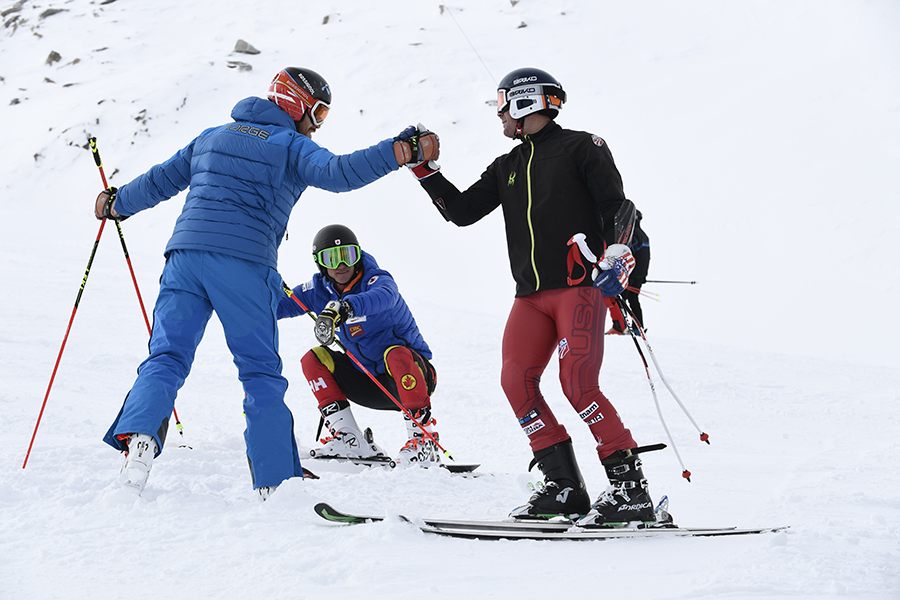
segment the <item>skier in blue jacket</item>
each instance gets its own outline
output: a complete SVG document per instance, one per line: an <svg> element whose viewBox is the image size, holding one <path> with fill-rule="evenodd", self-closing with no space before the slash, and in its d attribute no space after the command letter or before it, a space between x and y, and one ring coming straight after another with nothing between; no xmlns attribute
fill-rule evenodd
<svg viewBox="0 0 900 600"><path fill-rule="evenodd" d="M319 314L314 331L321 345L310 350L300 359L304 374L315 397L324 423L330 434L321 447L309 452L313 457L388 458L370 434L362 432L350 408L350 402L377 410L400 410L394 400L403 405L408 439L396 457L400 465L432 466L440 463L440 451L434 443L438 438L431 412L431 397L436 386L436 372L430 361L432 353L422 336L413 316L390 273L379 267L374 257L362 250L355 233L343 224L324 226L313 239L313 256L319 270L310 281L294 288L293 294L300 302L286 296L280 302L277 313L278 319L303 315L305 309ZM348 355L331 349L337 326L341 326L341 345L393 396L393 400L364 372L352 363Z"/></svg>
<svg viewBox="0 0 900 600"><path fill-rule="evenodd" d="M282 295L282 280L277 271L277 252L294 205L308 185L337 193L358 189L407 164L411 167L438 152L438 136L409 127L396 137L347 155L335 155L311 140L328 115L332 98L327 81L310 69L289 67L276 74L269 87L267 99L252 97L239 101L232 111L234 122L207 129L172 157L120 188L102 191L95 203L95 217L122 220L191 188L165 251L166 263L160 279L148 356L138 368L138 375L104 441L127 455L119 478L125 488L141 494L154 458L162 452L176 396L188 375L198 346L213 311L217 313L244 389L245 439L253 486L263 501L284 479L303 475L293 431L293 418L283 399L287 385L278 351L276 310Z"/></svg>

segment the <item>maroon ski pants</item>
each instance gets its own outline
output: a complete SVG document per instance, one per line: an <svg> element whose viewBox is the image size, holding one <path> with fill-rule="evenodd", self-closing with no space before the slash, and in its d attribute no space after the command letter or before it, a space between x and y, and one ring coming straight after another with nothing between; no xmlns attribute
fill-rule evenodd
<svg viewBox="0 0 900 600"><path fill-rule="evenodd" d="M606 310L600 290L592 287L573 287L541 291L515 299L505 329L502 348L503 361L501 385L535 452L570 438L564 426L558 422L540 391L541 377L554 352L558 354L561 386L565 395L582 420L587 424L597 443L598 456L602 459L619 449L632 448L637 445L610 402L599 389L599 376L604 350L604 325Z"/></svg>

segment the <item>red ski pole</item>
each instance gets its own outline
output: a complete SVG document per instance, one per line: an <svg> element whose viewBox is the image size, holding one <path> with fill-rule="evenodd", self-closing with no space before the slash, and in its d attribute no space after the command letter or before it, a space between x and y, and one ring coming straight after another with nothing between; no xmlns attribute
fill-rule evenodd
<svg viewBox="0 0 900 600"><path fill-rule="evenodd" d="M101 237L106 221L102 220L99 228L79 290L77 294L75 302L61 346L51 376L36 423L34 430L22 467L23 469L26 467L39 426L58 368L65 347L90 271Z"/></svg>
<svg viewBox="0 0 900 600"><path fill-rule="evenodd" d="M363 365L358 359L343 346L336 337L335 342L356 365L359 369L367 375L396 406L414 423L419 426L420 430L439 448L448 459L455 460L446 449L443 448L431 432L427 431L415 418ZM283 282L283 290L303 311L312 316L311 312L296 295L294 295L293 290Z"/></svg>
<svg viewBox="0 0 900 600"><path fill-rule="evenodd" d="M125 241L124 236L120 222L116 221L116 226L123 251L136 292L140 307L148 330L148 334L152 336L152 328L144 305L128 250ZM97 146L95 137L90 137L89 142L94 159L99 171L104 188L105 190L109 188ZM176 411L173 406L173 414L176 424L176 429L181 436L183 436L183 428Z"/></svg>

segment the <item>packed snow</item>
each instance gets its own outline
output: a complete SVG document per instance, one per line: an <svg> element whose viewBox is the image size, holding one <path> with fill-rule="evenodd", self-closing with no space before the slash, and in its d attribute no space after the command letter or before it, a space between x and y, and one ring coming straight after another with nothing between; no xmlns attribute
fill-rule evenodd
<svg viewBox="0 0 900 600"><path fill-rule="evenodd" d="M66 598L535 598L553 596L644 598L900 598L900 398L898 217L900 140L900 5L889 1L642 2L505 0L289 2L72 0L46 3L22 0L0 7L0 121L3 125L0 320L0 599ZM322 225L342 221L396 279L433 351L440 379L433 407L442 443L458 462L480 462L479 477L460 477L438 469L389 470L303 461L320 480L288 480L263 504L252 491L243 443L242 392L218 323L213 319L176 405L184 433L172 430L141 498L116 484L122 457L101 442L146 352L147 329L114 225L106 225L70 330L66 330L99 226L91 211L102 181L85 142L95 135L110 184L121 185L167 158L205 128L225 122L238 99L264 95L271 77L284 66L310 67L327 77L335 97L331 115L314 140L337 153L352 152L421 122L440 135L444 175L463 188L510 146L495 115L495 82L517 66L536 66L556 75L570 95L559 124L605 137L652 241L651 279L697 281L692 284L648 284L644 307L650 342L663 374L712 443L705 444L650 365L664 417L693 481L685 482L672 448L644 456L653 497L669 496L675 521L684 526L790 526L780 533L730 538L631 539L600 542L469 541L426 535L397 516L499 519L528 498L531 452L499 386L500 340L513 293L500 211L464 230L444 222L405 169L356 192L338 195L310 188L299 200L281 250L279 271L292 287L312 276L311 237ZM607 338L601 384L640 443L668 442L640 359L629 337ZM152 310L165 244L181 206L183 195L122 223L124 236L147 312ZM312 448L319 417L298 360L315 343L309 319L282 321L281 348L299 446ZM587 430L561 394L553 361L543 378L543 392L571 434L592 496L606 484ZM354 410L384 448L399 449L406 437L400 414ZM382 524L329 527L310 508L322 499L345 511L388 515ZM48 387L49 394L28 462L23 464ZM260 53L235 52L240 39Z"/></svg>

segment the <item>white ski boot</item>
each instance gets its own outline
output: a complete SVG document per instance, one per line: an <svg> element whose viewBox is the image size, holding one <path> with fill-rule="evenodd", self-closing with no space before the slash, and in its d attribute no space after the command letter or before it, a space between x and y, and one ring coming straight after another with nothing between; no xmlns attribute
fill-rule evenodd
<svg viewBox="0 0 900 600"><path fill-rule="evenodd" d="M140 495L146 484L153 461L158 450L157 442L152 436L144 434L133 434L128 438L125 462L120 471L120 481L124 489Z"/></svg>
<svg viewBox="0 0 900 600"><path fill-rule="evenodd" d="M322 441L322 447L311 449L309 454L313 457L320 457L369 458L386 455L382 448L375 444L371 430L366 428L365 433L361 431L348 405L333 412L325 417L325 426L332 435ZM329 407L326 407L323 412L327 411Z"/></svg>
<svg viewBox="0 0 900 600"><path fill-rule="evenodd" d="M260 502L265 502L274 492L278 486L265 486L256 489Z"/></svg>
<svg viewBox="0 0 900 600"><path fill-rule="evenodd" d="M404 418L409 438L398 454L397 463L402 466L412 466L429 467L441 464L441 453L435 442L422 431L416 421L422 424L423 429L432 435L435 440L439 440L439 435L435 430L436 420L431 417L430 407L426 407L414 412L415 421L411 420L405 413Z"/></svg>

